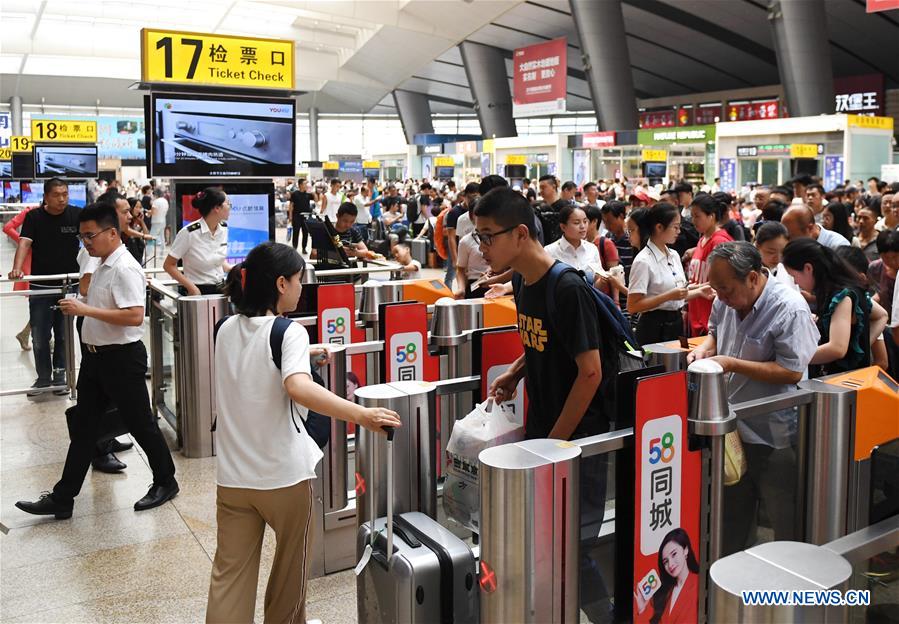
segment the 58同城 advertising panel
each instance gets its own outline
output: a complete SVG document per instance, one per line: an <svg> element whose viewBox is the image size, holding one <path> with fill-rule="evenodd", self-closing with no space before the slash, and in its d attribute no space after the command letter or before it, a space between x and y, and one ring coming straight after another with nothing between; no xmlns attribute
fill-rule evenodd
<svg viewBox="0 0 899 624"><path fill-rule="evenodd" d="M295 167L295 103L293 99L275 98L242 98L224 95L170 94L158 93L149 98L151 133L148 142L148 159L153 177L276 177L293 175Z"/></svg>

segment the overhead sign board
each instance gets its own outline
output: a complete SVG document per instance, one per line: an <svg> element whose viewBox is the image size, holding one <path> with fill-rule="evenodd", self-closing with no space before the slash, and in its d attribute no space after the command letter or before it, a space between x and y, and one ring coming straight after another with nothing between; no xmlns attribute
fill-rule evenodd
<svg viewBox="0 0 899 624"><path fill-rule="evenodd" d="M142 81L149 83L166 83L245 88L293 89L295 84L294 67L294 41L244 37L216 34L148 29L141 29L141 59Z"/></svg>
<svg viewBox="0 0 899 624"><path fill-rule="evenodd" d="M10 144L9 146L13 152L19 153L32 151L32 145L30 137L14 135L10 137Z"/></svg>
<svg viewBox="0 0 899 624"><path fill-rule="evenodd" d="M507 155L505 160L507 165L527 165L527 155Z"/></svg>
<svg viewBox="0 0 899 624"><path fill-rule="evenodd" d="M870 13L895 9L899 9L899 0L867 0L866 12Z"/></svg>
<svg viewBox="0 0 899 624"><path fill-rule="evenodd" d="M363 161L362 165L364 169L380 169L380 160L369 160L367 161Z"/></svg>
<svg viewBox="0 0 899 624"><path fill-rule="evenodd" d="M790 147L790 154L791 158L817 158L820 153L823 153L823 144L792 144ZM821 151L819 152L819 147Z"/></svg>
<svg viewBox="0 0 899 624"><path fill-rule="evenodd" d="M604 132L584 133L582 141L582 146L585 148L592 148L592 149L608 147L612 147L616 145L616 134L613 130Z"/></svg>
<svg viewBox="0 0 899 624"><path fill-rule="evenodd" d="M516 49L513 53L513 117L524 117L562 112L566 111L567 69L567 39L563 37L558 39Z"/></svg>
<svg viewBox="0 0 899 624"><path fill-rule="evenodd" d="M848 115L848 125L854 127L878 129L893 130L894 126L894 119L891 117L883 117L860 115Z"/></svg>
<svg viewBox="0 0 899 624"><path fill-rule="evenodd" d="M667 150L643 149L641 152L641 159L645 162L667 162Z"/></svg>
<svg viewBox="0 0 899 624"><path fill-rule="evenodd" d="M434 167L453 167L455 163L454 158L450 156L442 156L434 159Z"/></svg>
<svg viewBox="0 0 899 624"><path fill-rule="evenodd" d="M44 143L51 142L58 142L71 143L76 142L97 143L97 122L92 120L47 119L31 119L31 141Z"/></svg>
<svg viewBox="0 0 899 624"><path fill-rule="evenodd" d="M340 165L339 161L326 161L322 163L322 168L328 170L338 170Z"/></svg>
<svg viewBox="0 0 899 624"><path fill-rule="evenodd" d="M839 77L834 77L834 92L835 96L834 113L858 114L880 116L884 114L885 95L884 90L884 74L868 74L855 76Z"/></svg>
<svg viewBox="0 0 899 624"><path fill-rule="evenodd" d="M665 145L673 143L698 143L711 141L715 139L715 125L705 125L703 126L691 126L678 128L662 129L647 129L638 131L638 143L644 145L650 144Z"/></svg>

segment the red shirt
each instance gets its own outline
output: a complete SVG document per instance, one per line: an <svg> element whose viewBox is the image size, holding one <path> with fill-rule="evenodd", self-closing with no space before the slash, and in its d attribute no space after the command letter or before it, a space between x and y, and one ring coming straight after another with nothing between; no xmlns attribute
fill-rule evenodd
<svg viewBox="0 0 899 624"><path fill-rule="evenodd" d="M707 240L701 239L694 250L689 266L688 276L690 284L701 284L707 281L709 267L707 260L713 249L719 244L732 241L732 237L724 229L719 229ZM688 302L688 321L692 337L708 333L708 322L712 307L712 301L699 297Z"/></svg>
<svg viewBox="0 0 899 624"><path fill-rule="evenodd" d="M663 613L660 620L660 624L692 624L697 621L698 611L698 575L690 572L672 608L670 602L673 594L673 590L666 601Z"/></svg>
<svg viewBox="0 0 899 624"><path fill-rule="evenodd" d="M599 250L600 258L603 269L607 271L613 263L618 264L620 260L617 248L613 240L609 237L598 236L594 239L594 243ZM606 286L601 289L605 294L610 295L611 288ZM601 247L600 245L600 239L604 239Z"/></svg>

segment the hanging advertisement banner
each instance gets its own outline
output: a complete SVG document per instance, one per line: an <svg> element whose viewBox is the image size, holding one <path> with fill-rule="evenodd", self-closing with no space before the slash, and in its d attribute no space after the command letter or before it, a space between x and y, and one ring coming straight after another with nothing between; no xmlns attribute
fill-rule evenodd
<svg viewBox="0 0 899 624"><path fill-rule="evenodd" d="M563 37L551 41L515 49L513 53L513 117L524 117L564 112L566 108L567 68L567 39Z"/></svg>
<svg viewBox="0 0 899 624"><path fill-rule="evenodd" d="M599 148L612 147L616 145L616 133L613 131L603 131L605 132L584 133L582 140L582 146L585 148L594 149Z"/></svg>
<svg viewBox="0 0 899 624"><path fill-rule="evenodd" d="M276 89L294 89L294 41L230 36L219 34L159 30L143 28L141 32L141 57L142 83L168 83Z"/></svg>
<svg viewBox="0 0 899 624"><path fill-rule="evenodd" d="M719 185L722 192L734 192L736 189L736 159L732 158L721 158L719 162L718 174L720 179Z"/></svg>
<svg viewBox="0 0 899 624"><path fill-rule="evenodd" d="M653 620L692 622L698 622L699 599L700 521L701 451L689 451L687 421L688 410L685 371L638 380L636 393L635 452L636 480L635 484L634 587L634 622L647 623Z"/></svg>
<svg viewBox="0 0 899 624"><path fill-rule="evenodd" d="M824 158L824 183L825 191L831 191L837 187L842 185L844 181L844 159L842 155L826 155Z"/></svg>

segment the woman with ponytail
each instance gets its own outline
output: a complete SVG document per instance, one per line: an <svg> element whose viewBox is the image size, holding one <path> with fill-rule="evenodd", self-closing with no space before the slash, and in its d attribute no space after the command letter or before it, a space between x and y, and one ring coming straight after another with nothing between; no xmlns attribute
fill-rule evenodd
<svg viewBox="0 0 899 624"><path fill-rule="evenodd" d="M732 237L721 227L721 222L728 216L728 206L708 193L699 193L694 199L690 207L693 223L700 234L700 239L693 251L689 266L689 282L691 286L698 287L707 283L708 265L708 258L714 248L721 243L733 241ZM691 336L701 336L708 334L708 322L712 307L712 299L700 297L689 301L687 314L688 324Z"/></svg>
<svg viewBox="0 0 899 624"><path fill-rule="evenodd" d="M224 275L230 268L226 260L228 240L227 220L230 214L231 204L226 194L218 187L209 187L196 195L192 200L192 205L202 217L182 228L177 234L162 268L179 283L182 294L192 295L221 294L224 284ZM177 269L179 259L183 266L183 273Z"/></svg>
<svg viewBox="0 0 899 624"><path fill-rule="evenodd" d="M295 309L301 293L305 261L291 246L268 241L254 248L242 263L230 269L225 290L237 312L218 327L215 346L217 498L217 548L213 564L206 617L207 623L254 621L258 571L266 524L275 531L276 549L265 595L265 622L305 622L305 596L308 562L307 557L313 504L312 483L322 452L303 424L310 410L378 432L402 425L396 413L383 408L366 408L338 397L313 381L311 374L309 337L304 326L291 322L282 335L280 369L273 359L272 333L278 317Z"/></svg>

